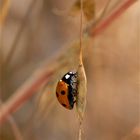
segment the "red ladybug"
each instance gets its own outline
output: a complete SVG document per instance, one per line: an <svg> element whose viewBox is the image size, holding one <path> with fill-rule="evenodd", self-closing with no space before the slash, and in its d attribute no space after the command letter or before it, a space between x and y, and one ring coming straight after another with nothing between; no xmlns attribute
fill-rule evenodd
<svg viewBox="0 0 140 140"><path fill-rule="evenodd" d="M58 100L60 104L66 108L71 110L72 109L73 109L74 104L76 101L76 97L78 90L78 76L77 72L69 71L71 72L66 73L58 83L56 89L56 95Z"/></svg>

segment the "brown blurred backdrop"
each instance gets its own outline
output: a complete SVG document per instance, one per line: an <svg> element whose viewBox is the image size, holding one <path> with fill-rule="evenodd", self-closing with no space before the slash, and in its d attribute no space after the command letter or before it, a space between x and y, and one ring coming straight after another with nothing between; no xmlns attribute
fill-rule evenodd
<svg viewBox="0 0 140 140"><path fill-rule="evenodd" d="M88 83L87 104L85 116L83 124L83 140L140 140L140 92L139 57L140 51L139 47L140 35L140 2L138 1L126 11L105 30L97 36L91 39L89 50L87 50L88 54L84 60L85 64L85 68L87 75ZM14 47L15 51L5 67L0 63L1 70L5 72L0 76L4 77L0 86L1 90L0 97L3 102L7 100L14 92L18 88L23 84L40 65L43 62L50 59L50 57L59 51L61 47L65 46L75 40L79 38L79 22L77 17L68 17L67 12L75 1L73 0L43 0L39 1L35 0L11 0L8 14L4 25L1 29L1 59L1 63L6 59L9 54L10 50L15 38L19 38ZM21 108L17 112L13 114L13 116L18 126L24 140L76 140L78 132L78 121L75 109L72 111L68 111L60 106L57 101L50 107L46 104L46 111L44 108L45 119L40 117L37 119L34 117L39 108L36 108L36 104L40 101L34 96ZM15 140L14 135L8 122L0 126L0 140ZM100 0L96 0L96 14L103 9L107 1ZM123 2L118 0L112 0L110 6L116 3ZM19 31L20 38L16 37ZM52 94L56 94L53 91Z"/></svg>

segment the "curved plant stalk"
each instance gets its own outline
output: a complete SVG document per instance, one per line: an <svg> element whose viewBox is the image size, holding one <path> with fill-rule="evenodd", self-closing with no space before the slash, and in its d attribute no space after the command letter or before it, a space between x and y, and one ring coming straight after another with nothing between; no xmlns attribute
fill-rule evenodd
<svg viewBox="0 0 140 140"><path fill-rule="evenodd" d="M17 47L18 47L18 44L22 34L24 30L27 23L27 21L30 15L32 10L33 10L34 6L35 5L37 0L32 0L30 5L29 6L29 7L25 15L25 17L24 17L22 22L20 26L17 34L16 35L12 45L11 46L10 50L6 58L4 63L6 67L9 63L10 64L11 61L13 57Z"/></svg>
<svg viewBox="0 0 140 140"><path fill-rule="evenodd" d="M14 112L18 109L27 101L32 97L44 82L48 83L49 79L53 73L53 71L49 71L45 70L43 71L39 71L35 72L31 79L27 80L29 81L27 82L17 90L13 96L0 107L0 124L4 122L8 117L10 114Z"/></svg>
<svg viewBox="0 0 140 140"><path fill-rule="evenodd" d="M78 88L78 92L76 104L77 111L79 120L79 126L80 124L79 129L79 140L81 140L82 130L82 123L85 111L86 106L86 102L87 86L87 80L84 67L83 63L80 63L79 67L78 68L78 77L79 81L78 85L79 83Z"/></svg>
<svg viewBox="0 0 140 140"><path fill-rule="evenodd" d="M17 125L17 124L14 119L11 115L9 115L7 120L8 120L9 123L14 134L15 138L15 140L23 140L21 133ZM0 99L0 105L2 105L2 101Z"/></svg>
<svg viewBox="0 0 140 140"><path fill-rule="evenodd" d="M79 121L79 131L78 140L81 140L82 138L82 124L83 118L85 111L86 106L86 102L87 86L87 80L84 67L83 62L82 48L83 32L83 0L80 0L81 4L81 8L80 21L80 45L79 60L79 64L77 72L78 72L78 94L76 98L76 105Z"/></svg>
<svg viewBox="0 0 140 140"><path fill-rule="evenodd" d="M89 34L92 38L93 37L97 35L107 28L112 22L116 19L123 13L124 13L125 10L129 8L132 4L138 1L139 0L128 0L126 1L121 5L107 17L102 21L99 23L98 24L95 28L94 25L89 29Z"/></svg>
<svg viewBox="0 0 140 140"><path fill-rule="evenodd" d="M97 16L96 18L94 13L94 17L95 19L91 24L87 25L87 26L85 30L86 32L90 31L91 27L95 27L97 24L98 26L98 24L106 15L110 5L111 0L108 0L106 4L104 9L102 10L101 14L97 15Z"/></svg>

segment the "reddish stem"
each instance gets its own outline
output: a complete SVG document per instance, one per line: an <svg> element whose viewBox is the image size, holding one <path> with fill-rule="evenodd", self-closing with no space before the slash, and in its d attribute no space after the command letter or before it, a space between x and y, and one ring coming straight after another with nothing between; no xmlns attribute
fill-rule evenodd
<svg viewBox="0 0 140 140"><path fill-rule="evenodd" d="M9 100L1 106L0 111L0 124L1 124L8 118L9 114L13 113L14 112L18 109L27 101L34 95L39 88L44 82L48 82L50 77L53 73L52 71L48 72L43 72L37 76L39 78L33 79L32 79L26 83L19 89L15 92L11 98L9 98Z"/></svg>
<svg viewBox="0 0 140 140"><path fill-rule="evenodd" d="M89 31L89 35L92 37L96 36L97 35L104 30L116 19L123 13L124 13L124 11L128 9L131 5L137 1L138 0L128 0L122 4L119 8L118 7L116 11L115 9L115 11L110 14L112 15L110 15L106 18L104 19L106 20L104 20L95 27L92 27L91 31Z"/></svg>
<svg viewBox="0 0 140 140"><path fill-rule="evenodd" d="M14 119L10 114L7 119L11 127L15 137L15 140L23 140L21 133ZM0 99L0 105L2 105L2 101Z"/></svg>

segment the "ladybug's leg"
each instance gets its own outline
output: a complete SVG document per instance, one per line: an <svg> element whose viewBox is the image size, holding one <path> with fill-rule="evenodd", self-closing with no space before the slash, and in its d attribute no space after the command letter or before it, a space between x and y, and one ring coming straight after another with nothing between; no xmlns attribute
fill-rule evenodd
<svg viewBox="0 0 140 140"><path fill-rule="evenodd" d="M76 97L78 93L77 92L75 89L73 93L74 97Z"/></svg>

